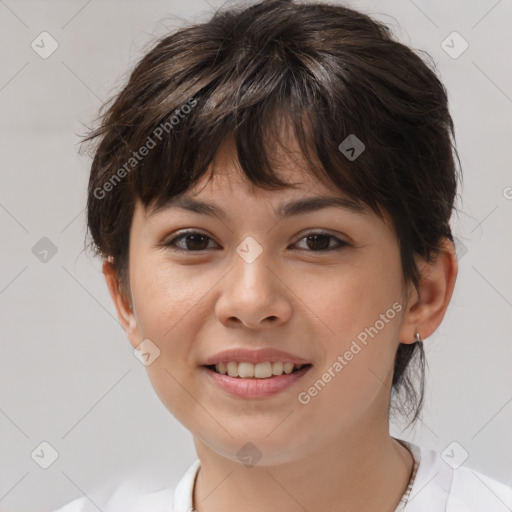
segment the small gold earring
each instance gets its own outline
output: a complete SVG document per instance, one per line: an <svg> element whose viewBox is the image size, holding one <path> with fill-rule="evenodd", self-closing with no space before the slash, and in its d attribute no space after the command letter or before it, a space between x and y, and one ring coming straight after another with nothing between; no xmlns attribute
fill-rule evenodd
<svg viewBox="0 0 512 512"><path fill-rule="evenodd" d="M421 336L418 330L415 334L415 342L420 342L422 341Z"/></svg>

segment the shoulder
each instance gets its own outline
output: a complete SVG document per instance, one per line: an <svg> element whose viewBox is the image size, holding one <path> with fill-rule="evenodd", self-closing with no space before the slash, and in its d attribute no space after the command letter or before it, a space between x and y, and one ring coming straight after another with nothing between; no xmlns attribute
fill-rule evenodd
<svg viewBox="0 0 512 512"><path fill-rule="evenodd" d="M181 478L176 487L167 487L156 490L148 488L154 485L140 480L126 480L107 493L103 490L100 496L98 492L93 496L84 496L71 501L54 512L96 512L100 510L104 512L179 512L192 510L193 486L200 464L197 458Z"/></svg>
<svg viewBox="0 0 512 512"><path fill-rule="evenodd" d="M467 466L462 466L455 468L448 464L438 452L427 448L422 448L409 444L409 446L415 446L416 452L421 454L416 480L413 486L406 511L413 512L510 512L512 508L512 487L511 487Z"/></svg>
<svg viewBox="0 0 512 512"><path fill-rule="evenodd" d="M136 488L132 482L125 482L117 487L108 498L106 501L99 502L93 497L84 496L69 502L53 512L96 512L100 509L104 512L173 512L174 489L168 488L152 492L142 492Z"/></svg>
<svg viewBox="0 0 512 512"><path fill-rule="evenodd" d="M512 509L512 487L468 467L460 467L454 471L452 485L448 501L447 512L471 512L481 510L487 512L510 512Z"/></svg>

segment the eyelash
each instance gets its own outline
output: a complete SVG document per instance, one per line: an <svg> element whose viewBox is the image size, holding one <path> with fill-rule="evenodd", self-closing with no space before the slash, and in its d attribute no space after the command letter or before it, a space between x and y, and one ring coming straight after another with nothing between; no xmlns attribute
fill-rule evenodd
<svg viewBox="0 0 512 512"><path fill-rule="evenodd" d="M164 246L175 252L190 253L197 253L204 252L208 249L195 250L191 250L179 248L175 244L186 237L192 235L199 235L212 240L209 236L197 231L188 231L182 233L168 242L164 243ZM311 236L315 235L324 236L336 240L338 244L338 246L328 248L316 251L309 249L299 249L315 253L324 253L341 249L350 245L349 243L334 236L334 235L320 231L313 231L302 236L296 243L297 243Z"/></svg>

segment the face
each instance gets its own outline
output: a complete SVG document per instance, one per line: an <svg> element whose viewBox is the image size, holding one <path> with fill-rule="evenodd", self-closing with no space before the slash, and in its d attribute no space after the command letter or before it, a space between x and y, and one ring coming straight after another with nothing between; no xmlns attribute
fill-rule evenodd
<svg viewBox="0 0 512 512"><path fill-rule="evenodd" d="M398 242L388 219L382 220L366 207L359 211L336 205L279 217L281 209L292 202L318 196L348 198L304 171L296 159L284 158L280 173L292 186L282 191L267 191L251 186L238 170L229 146L222 146L215 162L216 174L209 181L205 178L185 195L224 211L225 216L209 215L174 206L153 213L137 203L130 232L129 273L133 312L127 332L133 347L138 347L142 340L149 340L161 353L146 367L153 387L166 407L196 438L222 456L238 461L240 449L249 441L265 456L264 463L273 464L297 459L355 431L380 423L387 425L387 409L395 353L398 346L405 302ZM307 361L311 366L297 378L284 377L288 387L267 396L239 397L218 384L203 366L208 359L227 349L277 349Z"/></svg>

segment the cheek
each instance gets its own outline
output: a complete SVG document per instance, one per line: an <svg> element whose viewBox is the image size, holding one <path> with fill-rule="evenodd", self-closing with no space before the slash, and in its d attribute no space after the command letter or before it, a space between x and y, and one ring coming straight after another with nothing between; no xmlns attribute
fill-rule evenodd
<svg viewBox="0 0 512 512"><path fill-rule="evenodd" d="M304 286L303 293L309 288L308 299L319 319L318 337L324 352L322 364L308 384L315 388L311 390L316 396L317 406L329 408L333 404L353 412L355 416L371 403L378 393L389 389L396 350L398 346L398 336L403 305L401 301L401 270L397 252L386 255L377 255L352 267L348 270L321 281L317 281L317 286Z"/></svg>
<svg viewBox="0 0 512 512"><path fill-rule="evenodd" d="M161 257L149 259L145 263L135 266L132 288L137 309L137 315L140 334L153 340L166 351L182 350L187 344L178 342L181 337L180 331L196 323L190 321L191 316L195 320L203 307L205 294L215 285L215 276L209 278L207 273L201 279L197 279L197 268L172 266Z"/></svg>
<svg viewBox="0 0 512 512"><path fill-rule="evenodd" d="M303 272L296 276L287 276L293 285L293 292L302 304L296 304L299 309L309 310L310 321L315 323L315 328L330 339L327 347L343 348L344 344L377 322L383 314L390 310L385 320L394 319L394 325L398 316L393 308L393 303L401 301L401 272L399 256L396 251L380 254L375 251L359 259L355 258L345 265L322 269L314 268L311 273ZM387 321L385 331L389 332L390 328ZM378 329L382 327L379 321Z"/></svg>
<svg viewBox="0 0 512 512"><path fill-rule="evenodd" d="M199 317L206 313L204 303L201 299L206 293L204 281L194 279L182 272L169 270L169 265L155 263L135 266L131 286L137 313L137 326L140 339L150 339L158 348L159 354L150 365L145 368L156 393L173 415L180 419L180 411L185 411L190 402L190 397L183 389L192 378L193 366L190 355L192 347L190 340L193 340L201 324ZM144 272L137 272L144 267Z"/></svg>

